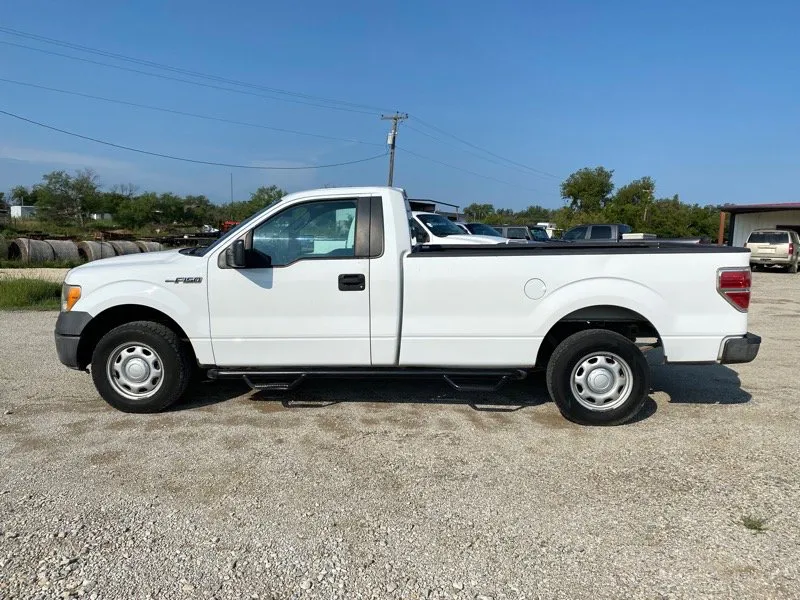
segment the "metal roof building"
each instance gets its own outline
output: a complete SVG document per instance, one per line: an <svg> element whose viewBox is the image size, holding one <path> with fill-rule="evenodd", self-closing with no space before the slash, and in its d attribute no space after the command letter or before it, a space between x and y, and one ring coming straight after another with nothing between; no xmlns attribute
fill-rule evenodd
<svg viewBox="0 0 800 600"><path fill-rule="evenodd" d="M800 233L800 203L777 203L742 205L725 205L720 207L721 211L730 215L728 245L739 246L744 246L750 233L756 229L771 228L794 230Z"/></svg>

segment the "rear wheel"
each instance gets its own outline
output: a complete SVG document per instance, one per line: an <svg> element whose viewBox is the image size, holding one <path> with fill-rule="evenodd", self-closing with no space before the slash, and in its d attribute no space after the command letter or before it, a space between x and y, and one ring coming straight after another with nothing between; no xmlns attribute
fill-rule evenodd
<svg viewBox="0 0 800 600"><path fill-rule="evenodd" d="M93 353L91 367L92 378L99 393L110 405L124 412L137 413L149 413L163 410L179 399L187 387L192 372L191 361L177 334L162 324L146 321L136 321L116 327L101 338Z"/></svg>
<svg viewBox="0 0 800 600"><path fill-rule="evenodd" d="M798 261L793 261L790 265L787 272L796 274L798 271Z"/></svg>
<svg viewBox="0 0 800 600"><path fill-rule="evenodd" d="M576 423L592 425L616 425L630 420L641 410L650 388L650 375L649 366L643 354L635 344L622 335L607 330L593 329L579 332L568 337L557 346L548 364L547 371L547 384L550 394L563 416Z"/></svg>

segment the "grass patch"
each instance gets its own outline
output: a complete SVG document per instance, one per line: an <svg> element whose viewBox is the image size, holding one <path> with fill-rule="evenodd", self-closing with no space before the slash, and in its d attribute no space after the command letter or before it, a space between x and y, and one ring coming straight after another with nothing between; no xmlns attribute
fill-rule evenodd
<svg viewBox="0 0 800 600"><path fill-rule="evenodd" d="M38 262L26 262L19 259L0 259L0 268L12 268L16 269L33 268L72 268L84 264L84 261L68 260L57 260Z"/></svg>
<svg viewBox="0 0 800 600"><path fill-rule="evenodd" d="M58 310L60 306L61 284L37 279L21 278L14 278L10 279L0 279L0 310L16 309L39 310Z"/></svg>
<svg viewBox="0 0 800 600"><path fill-rule="evenodd" d="M739 523L749 530L750 530L756 533L765 533L767 530L766 524L769 518L761 517L755 517L751 515L743 515L740 520Z"/></svg>

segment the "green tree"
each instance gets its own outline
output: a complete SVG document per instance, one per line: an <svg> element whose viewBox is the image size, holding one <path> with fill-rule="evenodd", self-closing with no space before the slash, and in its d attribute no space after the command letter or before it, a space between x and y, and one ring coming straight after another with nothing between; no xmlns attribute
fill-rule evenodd
<svg viewBox="0 0 800 600"><path fill-rule="evenodd" d="M37 184L32 188L37 197L38 214L44 221L51 221L58 224L76 224L83 225L88 214L97 210L100 196L97 175L92 171L88 169L77 172L75 176L71 176L64 171L55 171L44 175L42 183Z"/></svg>
<svg viewBox="0 0 800 600"><path fill-rule="evenodd" d="M594 212L602 210L609 201L614 188L612 180L614 173L600 166L593 169L589 168L584 168L571 174L561 185L561 194L562 198L569 201L569 205L573 210L588 212Z"/></svg>
<svg viewBox="0 0 800 600"><path fill-rule="evenodd" d="M179 196L170 192L159 194L156 204L156 213L158 216L157 222L161 224L176 224L183 223L184 219L184 208L183 199Z"/></svg>
<svg viewBox="0 0 800 600"><path fill-rule="evenodd" d="M12 188L10 196L11 204L14 205L19 205L30 206L36 204L39 195L34 190L21 185L19 185Z"/></svg>
<svg viewBox="0 0 800 600"><path fill-rule="evenodd" d="M286 195L286 192L277 186L272 185L270 186L262 186L252 193L249 201L254 212L277 202Z"/></svg>
<svg viewBox="0 0 800 600"><path fill-rule="evenodd" d="M127 198L122 200L115 215L115 219L120 225L130 228L136 228L155 223L163 222L160 211L159 213L158 202L159 198L157 194L150 192L135 197Z"/></svg>
<svg viewBox="0 0 800 600"><path fill-rule="evenodd" d="M489 203L480 204L474 203L467 206L464 210L464 214L472 220L479 221L485 220L494 214L495 214L495 209L493 205Z"/></svg>
<svg viewBox="0 0 800 600"><path fill-rule="evenodd" d="M538 222L549 222L550 220L552 211L539 205L533 205L518 213L520 218L528 224L534 224Z"/></svg>
<svg viewBox="0 0 800 600"><path fill-rule="evenodd" d="M188 195L183 199L184 211L183 221L188 225L201 226L205 224L210 224L216 221L215 214L215 208L208 198L203 195Z"/></svg>
<svg viewBox="0 0 800 600"><path fill-rule="evenodd" d="M139 187L129 182L128 184L116 184L108 191L101 193L102 199L102 206L100 212L111 214L116 217L121 205L125 202L136 196Z"/></svg>
<svg viewBox="0 0 800 600"><path fill-rule="evenodd" d="M655 183L652 178L645 176L620 187L605 206L604 215L609 222L621 222L629 225L639 231L645 230L649 211L655 199Z"/></svg>

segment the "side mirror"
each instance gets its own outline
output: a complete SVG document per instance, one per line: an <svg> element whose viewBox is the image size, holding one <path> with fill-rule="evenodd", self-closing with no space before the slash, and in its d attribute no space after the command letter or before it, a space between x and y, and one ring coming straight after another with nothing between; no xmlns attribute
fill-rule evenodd
<svg viewBox="0 0 800 600"><path fill-rule="evenodd" d="M246 268L246 255L244 241L240 239L235 241L231 247L230 246L226 252L226 261L227 265L233 268Z"/></svg>

